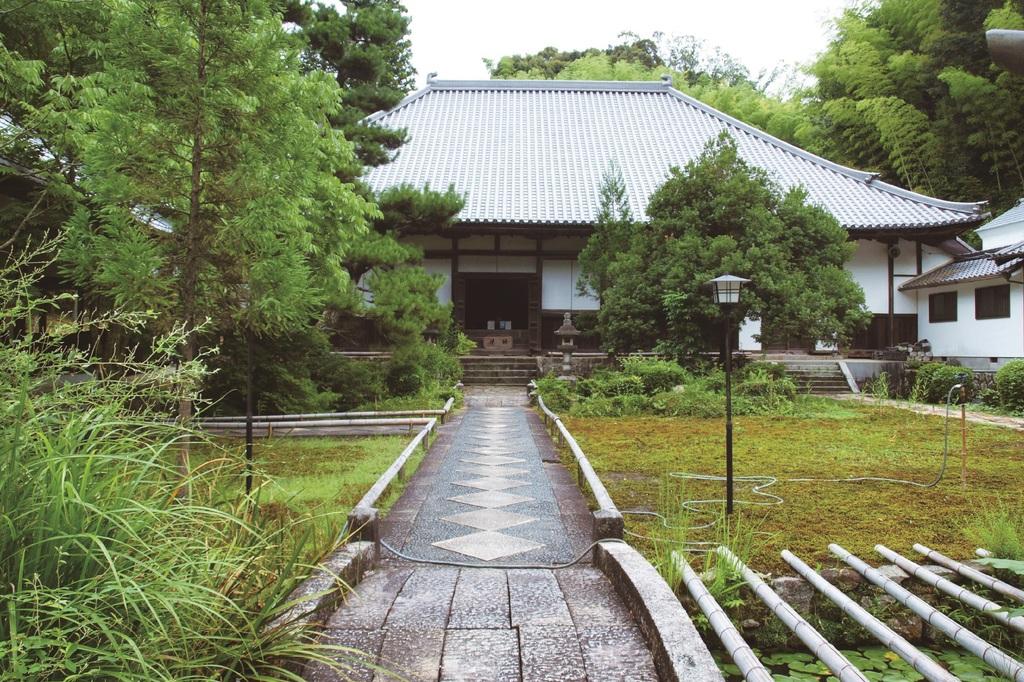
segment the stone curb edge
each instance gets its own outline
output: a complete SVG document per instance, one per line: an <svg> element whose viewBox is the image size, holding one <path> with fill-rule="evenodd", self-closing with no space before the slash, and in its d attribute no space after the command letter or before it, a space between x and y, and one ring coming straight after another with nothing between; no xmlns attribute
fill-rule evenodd
<svg viewBox="0 0 1024 682"><path fill-rule="evenodd" d="M725 680L707 647L673 591L653 566L638 552L627 544L619 542L601 542L595 548L595 563L610 581L633 615L652 653L659 676L663 680L693 682Z"/></svg>
<svg viewBox="0 0 1024 682"><path fill-rule="evenodd" d="M376 565L376 548L373 542L355 541L342 545L317 566L312 575L295 588L287 599L295 604L271 621L265 629L270 630L284 626L305 626L322 624L341 601L346 591L359 583L366 572Z"/></svg>

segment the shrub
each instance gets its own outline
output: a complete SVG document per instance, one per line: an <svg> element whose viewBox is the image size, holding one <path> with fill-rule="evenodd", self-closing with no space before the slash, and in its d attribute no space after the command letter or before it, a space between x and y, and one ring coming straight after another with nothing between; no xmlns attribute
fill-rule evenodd
<svg viewBox="0 0 1024 682"><path fill-rule="evenodd" d="M552 373L536 380L537 389L548 408L556 413L569 410L574 402L574 395L571 387L568 382L557 379Z"/></svg>
<svg viewBox="0 0 1024 682"><path fill-rule="evenodd" d="M1004 365L995 373L995 384L1000 406L1014 412L1024 412L1024 360L1014 360Z"/></svg>
<svg viewBox="0 0 1024 682"><path fill-rule="evenodd" d="M738 370L736 374L740 381L745 381L750 375L767 375L773 379L779 380L787 377L786 369L784 365L780 363L761 361L753 361L744 365Z"/></svg>
<svg viewBox="0 0 1024 682"><path fill-rule="evenodd" d="M638 377L642 381L645 393L650 395L671 390L674 387L685 383L689 375L677 362L637 356L630 356L622 359L623 372L627 375Z"/></svg>
<svg viewBox="0 0 1024 682"><path fill-rule="evenodd" d="M611 397L629 395L645 395L644 381L640 377L618 372L602 371L596 373L590 378L581 380L578 385L578 390L581 396L588 397Z"/></svg>
<svg viewBox="0 0 1024 682"><path fill-rule="evenodd" d="M643 395L631 394L633 395L620 395L608 397L604 396L594 396L574 404L570 410L570 415L582 417L614 417L637 416L650 414L652 406L651 399Z"/></svg>
<svg viewBox="0 0 1024 682"><path fill-rule="evenodd" d="M923 364L917 371L913 391L914 398L920 401L938 404L945 403L950 389L955 385L962 382L966 385L968 400L973 396L973 373L970 369L937 362ZM957 396L953 395L953 401L957 403Z"/></svg>
<svg viewBox="0 0 1024 682"><path fill-rule="evenodd" d="M724 417L725 413L725 403L723 395L709 391L698 385L690 384L680 391L663 392L656 395L652 398L652 405L657 414L664 416L678 417L683 416L706 418Z"/></svg>
<svg viewBox="0 0 1024 682"><path fill-rule="evenodd" d="M736 387L736 394L761 399L766 403L773 404L792 400L796 397L797 391L796 385L792 379L784 374L779 374L765 367L755 367L741 374L740 380Z"/></svg>

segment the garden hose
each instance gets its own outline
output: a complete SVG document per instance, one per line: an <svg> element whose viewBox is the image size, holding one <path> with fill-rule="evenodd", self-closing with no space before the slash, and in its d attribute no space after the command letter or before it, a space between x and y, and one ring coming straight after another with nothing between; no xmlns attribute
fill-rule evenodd
<svg viewBox="0 0 1024 682"><path fill-rule="evenodd" d="M944 423L944 442L941 466L935 478L927 483L884 477L865 476L842 478L782 478L766 475L733 476L733 482L752 483L751 493L759 499L749 500L736 500L734 504L752 506L776 506L784 503L784 498L765 489L780 483L836 483L881 482L927 489L937 486L943 478L947 469L949 453L950 409L954 392L963 388L963 382L951 387L947 395ZM643 510L621 510L622 515L657 517L665 529L688 531L710 529L718 523L717 516L706 523L674 527L662 513ZM722 498L684 500L680 506L682 510L697 514L712 513L708 507L713 505L716 510L727 501ZM713 482L727 482L726 476L686 472L669 472L668 477L679 480ZM707 552L721 544L716 542L684 541L683 546L691 552ZM654 542L665 542L669 540L651 537L625 529L627 535Z"/></svg>

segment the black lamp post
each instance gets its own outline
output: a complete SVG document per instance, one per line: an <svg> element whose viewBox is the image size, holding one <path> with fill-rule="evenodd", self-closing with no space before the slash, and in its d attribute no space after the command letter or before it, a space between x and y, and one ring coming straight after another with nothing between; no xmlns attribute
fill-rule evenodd
<svg viewBox="0 0 1024 682"><path fill-rule="evenodd" d="M742 286L750 282L750 280L726 274L708 282L712 287L715 302L722 306L725 312L725 359L726 431L726 513L730 516L733 512L733 432L731 394L732 351L731 344L732 322L732 310L734 305L738 303Z"/></svg>

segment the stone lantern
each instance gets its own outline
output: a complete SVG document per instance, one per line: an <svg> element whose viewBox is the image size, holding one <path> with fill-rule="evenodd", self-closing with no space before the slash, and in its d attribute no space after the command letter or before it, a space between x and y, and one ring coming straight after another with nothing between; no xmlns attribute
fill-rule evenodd
<svg viewBox="0 0 1024 682"><path fill-rule="evenodd" d="M569 381L574 381L575 377L572 373L572 354L576 348L574 338L581 333L574 326L571 319L571 313L565 312L562 325L553 333L561 340L558 348L562 353L562 375L558 378Z"/></svg>

